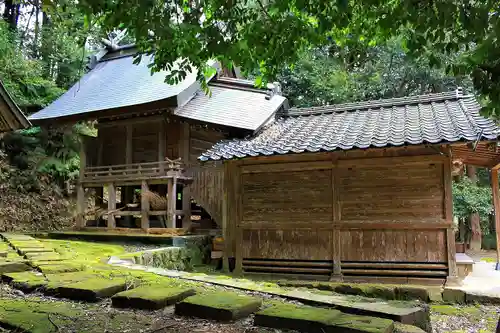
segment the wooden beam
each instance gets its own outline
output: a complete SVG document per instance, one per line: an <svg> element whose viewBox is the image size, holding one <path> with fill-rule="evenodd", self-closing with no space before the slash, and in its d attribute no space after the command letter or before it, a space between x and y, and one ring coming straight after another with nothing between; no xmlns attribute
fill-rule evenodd
<svg viewBox="0 0 500 333"><path fill-rule="evenodd" d="M109 183L108 186L108 211L112 212L116 210L116 191L115 186L113 183ZM108 214L107 224L107 228L116 228L116 223L115 218L113 214Z"/></svg>
<svg viewBox="0 0 500 333"><path fill-rule="evenodd" d="M496 269L500 271L500 197L499 190L498 173L498 169L491 169L491 182L493 197L495 224L496 241L497 247L497 262Z"/></svg>
<svg viewBox="0 0 500 333"><path fill-rule="evenodd" d="M169 178L168 181L167 204L168 210L167 223L167 227L170 228L175 228L176 226L176 202L177 182L175 178Z"/></svg>
<svg viewBox="0 0 500 333"><path fill-rule="evenodd" d="M450 159L449 157L438 154L433 155L408 156L388 157L365 158L353 159L338 159L338 167L369 167L386 166L389 164L394 167L411 164L424 164L444 162Z"/></svg>
<svg viewBox="0 0 500 333"><path fill-rule="evenodd" d="M142 195L141 196L141 229L146 230L149 228L149 212L150 210L149 201L146 196ZM141 193L146 193L149 189L148 184L146 180L143 180L141 184Z"/></svg>

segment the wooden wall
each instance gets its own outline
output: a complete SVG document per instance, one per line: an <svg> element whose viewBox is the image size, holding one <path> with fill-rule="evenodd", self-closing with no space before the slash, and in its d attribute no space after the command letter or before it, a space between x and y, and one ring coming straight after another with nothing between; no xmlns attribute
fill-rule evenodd
<svg viewBox="0 0 500 333"><path fill-rule="evenodd" d="M226 136L222 133L213 129L192 126L178 121L166 121L163 116L153 116L134 119L121 120L103 123L98 125L98 137L86 139L86 166L102 166L162 161L166 157L173 159L181 158L186 167L186 173L194 178L193 183L186 190L186 194L195 199L212 217L217 223L221 223L222 217L222 198L224 179L224 172L222 164L216 165L201 165L197 158L214 144Z"/></svg>
<svg viewBox="0 0 500 333"><path fill-rule="evenodd" d="M448 249L452 244L447 230L451 230L451 183L450 158L433 150L403 150L392 149L360 154L358 150L352 153L324 153L248 159L227 162L226 174L231 180L227 186L226 221L225 236L228 241L227 256L236 256L237 270L248 268L265 270L256 264L260 262L271 270L293 271L292 266L300 272L306 266L332 264L331 274L340 274L340 266L365 262L370 265L375 262L391 265L405 263L408 270L423 264L434 264L434 268L448 269L452 259ZM443 276L443 272L433 271L434 276ZM285 265L281 268L271 268L271 261L277 266ZM429 274L425 272L416 272L417 276ZM322 271L318 266L310 272ZM300 260L302 264L291 264Z"/></svg>

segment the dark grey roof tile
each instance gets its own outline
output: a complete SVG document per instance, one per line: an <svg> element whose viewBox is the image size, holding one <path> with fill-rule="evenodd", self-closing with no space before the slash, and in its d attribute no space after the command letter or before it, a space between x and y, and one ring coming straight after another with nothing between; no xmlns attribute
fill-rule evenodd
<svg viewBox="0 0 500 333"><path fill-rule="evenodd" d="M343 150L358 148L380 147L423 144L427 143L454 142L462 140L469 141L475 140L482 131L481 139L492 140L497 139L500 132L496 124L490 119L482 117L479 113L480 107L473 96L464 96L456 92L438 94L328 106L315 108L291 109L288 114L280 118L253 137L219 142L199 158L203 160L241 158L250 156L326 151Z"/></svg>

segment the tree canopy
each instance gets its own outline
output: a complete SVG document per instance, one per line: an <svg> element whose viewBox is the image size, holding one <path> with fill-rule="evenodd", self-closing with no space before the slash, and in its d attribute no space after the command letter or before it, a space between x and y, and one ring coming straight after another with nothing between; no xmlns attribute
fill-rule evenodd
<svg viewBox="0 0 500 333"><path fill-rule="evenodd" d="M401 46L411 54L416 55L426 54L430 65L446 67L447 71L457 74L472 74L474 87L489 101L487 111L500 116L500 109L500 42L496 35L500 28L498 9L500 1L452 0L403 0L399 1L379 0L356 1L352 0L323 1L279 0L247 0L241 1L201 0L197 1L179 0L166 1L158 0L139 1L129 0L83 0L76 3L86 16L88 25L98 22L109 29L118 27L125 29L134 36L142 51L149 52L156 51L152 71L171 70L166 80L174 81L182 79L192 67L205 68L206 61L215 58L226 64L234 63L248 71L260 68L260 75L256 80L258 85L262 80L273 80L280 72L283 65L293 66L303 51L312 47L320 47L334 42L339 47L354 45L376 45L398 35L401 39ZM53 8L61 8L67 0L44 0ZM443 57L457 57L454 63L443 62ZM173 67L178 58L183 60L178 66ZM352 47L353 54L358 54L358 47ZM200 71L200 81L204 72Z"/></svg>

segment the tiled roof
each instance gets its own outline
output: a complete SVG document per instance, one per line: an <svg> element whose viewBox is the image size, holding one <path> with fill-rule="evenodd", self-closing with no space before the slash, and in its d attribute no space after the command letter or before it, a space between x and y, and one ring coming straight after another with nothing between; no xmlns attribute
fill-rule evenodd
<svg viewBox="0 0 500 333"><path fill-rule="evenodd" d="M203 92L199 90L191 101L173 111L175 115L200 121L256 131L270 119L286 100L286 98L272 91L262 90L253 88L253 82L244 80L238 80L222 78L209 84L211 96L208 96Z"/></svg>
<svg viewBox="0 0 500 333"><path fill-rule="evenodd" d="M133 55L115 58L97 63L93 69L86 74L64 94L51 104L42 110L30 116L30 120L40 120L64 117L128 106L142 104L174 97L196 83L196 73L189 73L185 80L176 85L171 85L164 83L166 72L157 72L152 75L148 65L152 61L151 56L143 56L141 62L137 65L133 64Z"/></svg>
<svg viewBox="0 0 500 333"><path fill-rule="evenodd" d="M31 125L24 115L12 99L5 88L2 82L0 80L0 133L21 129L27 128Z"/></svg>
<svg viewBox="0 0 500 333"><path fill-rule="evenodd" d="M244 139L236 139L219 142L199 158L203 160L213 160L242 158L252 156L342 150L360 148L396 146L440 143L476 140L480 134L482 140L494 140L499 136L499 129L492 120L484 118L479 114L480 106L473 96L463 96L460 91L454 92L344 104L311 108L291 109L288 113L260 131L257 135Z"/></svg>
<svg viewBox="0 0 500 333"><path fill-rule="evenodd" d="M170 85L164 82L166 71L151 74L148 64L152 61L151 56L143 56L141 62L137 65L133 64L135 49L127 47L102 56L101 61L93 64L92 69L64 94L50 105L30 117L34 122L68 117L92 119L99 119L99 112L107 110L142 104L169 99L175 115L203 122L255 131L267 122L286 100L272 84L268 89L255 89L253 82L245 80L213 77L209 82L211 97L202 92L195 73L189 73L183 81L175 85ZM213 67L217 68L218 64L214 63Z"/></svg>

